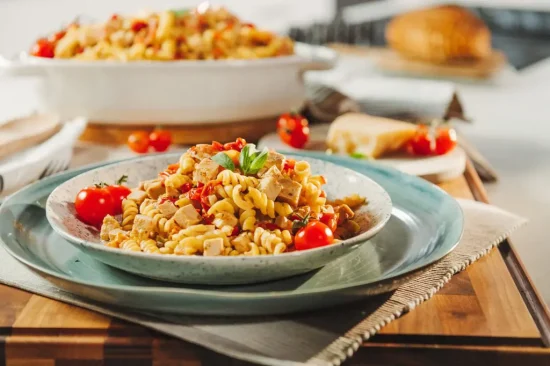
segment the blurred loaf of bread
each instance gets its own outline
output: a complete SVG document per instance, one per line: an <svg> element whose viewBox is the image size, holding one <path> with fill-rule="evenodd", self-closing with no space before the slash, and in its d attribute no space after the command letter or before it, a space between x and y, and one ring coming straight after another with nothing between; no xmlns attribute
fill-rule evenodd
<svg viewBox="0 0 550 366"><path fill-rule="evenodd" d="M409 12L396 17L391 20L386 29L386 39L390 47L404 57L435 63L446 63L461 60L479 60L488 57L491 53L491 35L488 28L481 19L467 9L453 5L444 5L425 9Z"/></svg>

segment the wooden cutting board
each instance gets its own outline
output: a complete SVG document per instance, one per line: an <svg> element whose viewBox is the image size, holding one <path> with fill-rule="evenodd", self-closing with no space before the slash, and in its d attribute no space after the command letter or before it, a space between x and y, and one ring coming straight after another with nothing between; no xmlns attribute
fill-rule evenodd
<svg viewBox="0 0 550 366"><path fill-rule="evenodd" d="M492 54L486 59L478 61L468 61L445 64L435 64L404 58L399 55L394 51L388 48L364 47L350 46L335 44L330 47L345 54L362 55L370 57L373 61L375 66L381 71L394 74L423 77L436 78L460 78L480 80L487 79L494 76L506 65L507 61L506 57L501 51L493 50Z"/></svg>
<svg viewBox="0 0 550 366"><path fill-rule="evenodd" d="M61 127L60 119L54 115L48 115L42 114L14 119L0 125L0 160L10 155L24 150L30 147L38 144L44 141L56 133Z"/></svg>
<svg viewBox="0 0 550 366"><path fill-rule="evenodd" d="M226 123L190 124L174 125L167 125L162 127L172 133L173 144L184 145L193 145L199 143L209 143L214 140L219 141L228 141L235 140L238 136L251 141L256 141L262 136L270 132L275 131L278 115L273 117L251 120ZM115 145L126 144L129 135L136 130L152 131L156 126L154 125L122 125L98 123L91 120L80 138L81 141Z"/></svg>

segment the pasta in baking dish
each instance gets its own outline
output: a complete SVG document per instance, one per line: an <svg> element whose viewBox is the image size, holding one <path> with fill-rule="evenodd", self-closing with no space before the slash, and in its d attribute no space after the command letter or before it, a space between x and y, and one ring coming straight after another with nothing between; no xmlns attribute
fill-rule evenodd
<svg viewBox="0 0 550 366"><path fill-rule="evenodd" d="M214 7L207 4L201 4L195 9L174 11L170 10L145 14L140 16L128 17L115 14L103 23L89 25L74 23L47 39L43 38L36 42L31 52L35 56L43 57L85 60L112 60L125 61L148 60L167 61L180 60L237 59L254 59L290 55L294 53L294 45L290 38L276 35L271 32L259 29L250 23L245 23L222 7Z"/></svg>
<svg viewBox="0 0 550 366"><path fill-rule="evenodd" d="M177 163L170 165L154 179L142 182L122 201L122 217L105 216L101 229L101 238L107 246L124 250L156 254L184 255L228 256L282 254L299 248L297 237L311 225L321 225L330 239L325 245L354 236L359 232L359 226L354 220L354 210L366 203L365 197L354 195L332 202L328 202L323 186L326 182L324 176L312 174L309 163L305 161L295 161L271 150L257 151L253 144L247 144L243 138L226 144L217 143L196 145L184 153Z"/></svg>

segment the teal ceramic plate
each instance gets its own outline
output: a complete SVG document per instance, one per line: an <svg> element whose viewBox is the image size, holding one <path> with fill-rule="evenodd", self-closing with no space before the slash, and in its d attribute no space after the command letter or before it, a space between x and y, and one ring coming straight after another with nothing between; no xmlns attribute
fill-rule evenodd
<svg viewBox="0 0 550 366"><path fill-rule="evenodd" d="M72 177L102 165L83 168L49 177L12 195L0 207L0 240L10 254L42 275L57 286L81 296L102 302L139 310L193 314L242 315L277 314L310 310L346 303L368 296L390 291L420 272L428 265L440 260L454 248L461 237L463 226L463 214L456 200L428 182L379 165L353 161L335 156L324 156L325 159L365 174L381 185L390 194L393 204L392 216L382 231L375 237L353 252L330 263L316 271L282 280L254 285L226 286L186 286L143 278L116 269L93 259L70 244L53 231L46 218L45 205L49 194L58 186Z"/></svg>

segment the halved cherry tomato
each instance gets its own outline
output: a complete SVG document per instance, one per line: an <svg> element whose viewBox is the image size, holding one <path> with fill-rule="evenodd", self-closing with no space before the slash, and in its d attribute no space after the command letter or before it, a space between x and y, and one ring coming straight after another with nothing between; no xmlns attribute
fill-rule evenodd
<svg viewBox="0 0 550 366"><path fill-rule="evenodd" d="M328 245L334 241L334 237L333 233L329 227L323 223L319 221L310 221L307 225L298 231L295 237L295 248L298 250L304 250L316 248Z"/></svg>
<svg viewBox="0 0 550 366"><path fill-rule="evenodd" d="M241 152L244 147L246 144L247 143L245 139L241 138L237 138L235 142L227 143L223 145L224 149L227 150L235 150L239 152Z"/></svg>
<svg viewBox="0 0 550 366"><path fill-rule="evenodd" d="M285 113L279 117L277 124L277 131L282 141L288 145L299 149L304 148L309 139L309 132L308 121L302 115L291 113Z"/></svg>
<svg viewBox="0 0 550 366"><path fill-rule="evenodd" d="M455 148L457 144L457 140L456 131L450 128L444 128L440 129L436 138L435 149L435 153L438 155L443 155L451 151Z"/></svg>
<svg viewBox="0 0 550 366"><path fill-rule="evenodd" d="M49 41L55 44L55 42L59 41L59 40L65 36L66 32L67 31L64 30L57 32L52 35L49 37Z"/></svg>
<svg viewBox="0 0 550 366"><path fill-rule="evenodd" d="M131 150L137 153L145 153L148 151L150 144L149 134L145 131L136 131L131 134L128 138L128 145Z"/></svg>
<svg viewBox="0 0 550 366"><path fill-rule="evenodd" d="M212 144L213 149L219 151L223 151L224 149L224 145L217 141L213 141Z"/></svg>
<svg viewBox="0 0 550 366"><path fill-rule="evenodd" d="M158 152L162 152L166 151L172 142L172 137L170 131L160 129L156 129L150 133L149 138L149 145L153 147L154 150Z"/></svg>
<svg viewBox="0 0 550 366"><path fill-rule="evenodd" d="M237 236L240 232L240 230L238 226L235 226L233 229L232 234L231 232L231 236Z"/></svg>
<svg viewBox="0 0 550 366"><path fill-rule="evenodd" d="M207 225L212 224L213 221L215 217L214 215L203 215L203 223Z"/></svg>
<svg viewBox="0 0 550 366"><path fill-rule="evenodd" d="M214 190L214 187L220 182L214 181L209 181L203 188L202 186L202 190L200 194L200 200L202 208L207 212L210 207L210 202L208 196L212 194Z"/></svg>
<svg viewBox="0 0 550 366"><path fill-rule="evenodd" d="M148 26L148 23L142 20L134 20L131 25L131 29L136 33L145 28Z"/></svg>
<svg viewBox="0 0 550 366"><path fill-rule="evenodd" d="M185 193L189 192L192 188L192 184L190 183L184 183L179 189L182 194Z"/></svg>
<svg viewBox="0 0 550 366"><path fill-rule="evenodd" d="M99 228L101 225L103 220L106 215L116 215L115 203L112 194L104 188L100 187L86 187L78 192L74 203L78 218L82 221L88 224Z"/></svg>
<svg viewBox="0 0 550 366"><path fill-rule="evenodd" d="M456 145L456 133L454 129L450 128L438 128L435 133L435 138L429 129L425 126L420 126L417 131L417 132L410 142L408 148L409 152L415 155L420 155L424 156L437 154L438 155L442 155L452 150Z"/></svg>
<svg viewBox="0 0 550 366"><path fill-rule="evenodd" d="M294 169L296 161L293 159L285 159L283 165L283 171L289 171Z"/></svg>
<svg viewBox="0 0 550 366"><path fill-rule="evenodd" d="M42 38L37 41L32 48L31 53L34 56L48 58L53 58L54 56L55 45L50 41L44 38Z"/></svg>
<svg viewBox="0 0 550 366"><path fill-rule="evenodd" d="M336 231L338 220L338 215L334 213L321 213L319 219L319 221L323 223L329 227L332 232Z"/></svg>

